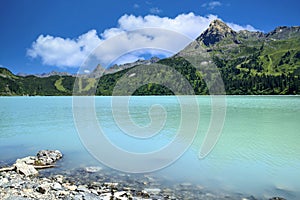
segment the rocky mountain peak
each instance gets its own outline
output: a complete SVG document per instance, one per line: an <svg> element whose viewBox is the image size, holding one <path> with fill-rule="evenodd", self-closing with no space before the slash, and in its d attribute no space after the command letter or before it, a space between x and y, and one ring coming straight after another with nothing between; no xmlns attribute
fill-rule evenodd
<svg viewBox="0 0 300 200"><path fill-rule="evenodd" d="M234 31L227 25L227 24L220 20L216 19L217 20L212 21L210 25L209 26L208 30L209 30L222 33L230 33Z"/></svg>
<svg viewBox="0 0 300 200"><path fill-rule="evenodd" d="M96 78L100 77L104 74L105 70L104 66L103 68L101 64L98 64L96 68L88 75L90 78Z"/></svg>
<svg viewBox="0 0 300 200"><path fill-rule="evenodd" d="M224 38L237 35L235 34L237 33L230 28L230 27L220 20L217 19L217 20L212 21L208 29L203 32L197 39L198 41L202 41L206 46L209 46L214 44L220 41Z"/></svg>
<svg viewBox="0 0 300 200"><path fill-rule="evenodd" d="M267 34L266 35L267 38L272 39L284 39L296 37L299 37L300 31L300 27L298 26L289 27L285 26L279 26L274 30Z"/></svg>

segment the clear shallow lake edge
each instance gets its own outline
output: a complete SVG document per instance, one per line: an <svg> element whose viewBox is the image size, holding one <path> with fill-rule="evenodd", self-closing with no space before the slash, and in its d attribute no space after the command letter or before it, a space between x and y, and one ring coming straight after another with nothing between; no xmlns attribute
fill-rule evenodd
<svg viewBox="0 0 300 200"><path fill-rule="evenodd" d="M204 187L213 191L237 192L262 197L280 196L290 199L299 199L300 161L300 96L226 96L227 113L221 137L212 152L205 159L199 160L198 154L206 132L209 126L211 114L211 96L197 96L200 112L199 128L195 140L186 153L173 164L153 174L175 183L184 182L203 185ZM106 168L90 155L81 142L74 123L72 108L72 97L0 97L0 151L0 161L4 163L13 163L15 159L29 155L34 155L39 149L60 149L65 155L59 170L67 170L81 167L99 165ZM111 111L111 97L95 97L96 116L107 137L114 144L129 151L142 153L154 151L169 143L174 137L180 123L180 106L175 96L145 96L141 97L131 97L129 108L133 122L142 125L146 125L150 123L148 112L153 104L160 104L167 112L167 119L161 132L147 140L140 140L129 137L122 132L115 123Z"/></svg>

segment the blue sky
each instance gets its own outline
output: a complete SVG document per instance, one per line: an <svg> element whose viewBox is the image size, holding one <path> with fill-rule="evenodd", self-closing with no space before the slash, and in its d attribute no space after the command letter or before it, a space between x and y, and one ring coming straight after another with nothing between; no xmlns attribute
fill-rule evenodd
<svg viewBox="0 0 300 200"><path fill-rule="evenodd" d="M125 33L136 28L153 27L164 28L179 32L193 38L200 34L208 25L211 20L219 18L228 23L236 30L244 29L268 32L281 25L294 26L300 25L300 14L299 10L300 4L299 0L275 0L265 1L259 0L243 1L215 0L211 1L207 0L150 0L146 1L138 0L112 0L106 1L96 0L0 0L0 66L8 68L13 72L34 73L48 72L53 70L60 71L77 72L78 68L86 56L100 43L107 40L119 33ZM126 57L123 61L133 61L147 54L167 56L167 54L155 51L142 51ZM111 58L103 54L101 61L105 62ZM110 55L117 55L119 49L112 49ZM127 42L128 44L144 42L136 40Z"/></svg>

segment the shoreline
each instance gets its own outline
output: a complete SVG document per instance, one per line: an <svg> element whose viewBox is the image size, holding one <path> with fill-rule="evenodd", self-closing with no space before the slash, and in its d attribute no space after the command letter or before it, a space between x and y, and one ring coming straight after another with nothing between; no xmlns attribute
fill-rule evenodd
<svg viewBox="0 0 300 200"><path fill-rule="evenodd" d="M228 193L217 191L212 192L203 186L185 182L173 184L168 183L163 177L159 178L148 174L128 174L101 168L96 166L85 167L61 170L58 164L55 168L49 168L41 169L40 167L37 174L27 176L17 170L4 171L0 172L0 200L52 200L56 199L71 200L109 200L113 199L120 200L130 199L134 200L151 199L181 199L226 200L285 200L282 198L276 197L268 198L264 198L246 195L236 192ZM59 164L61 156L51 155L51 153L59 151L49 151L50 153L39 153L45 150L38 152L39 157L32 156L17 160L16 163L20 162L29 163L37 163L36 160L46 166L52 165L56 163ZM0 161L0 171L2 166L6 162ZM52 161L48 159L52 156Z"/></svg>
<svg viewBox="0 0 300 200"><path fill-rule="evenodd" d="M190 183L183 183L170 186L166 186L159 181L148 175L139 175L138 177L127 174L111 174L96 168L90 168L90 172L86 169L78 169L73 171L58 173L51 173L50 171L42 173L38 176L27 177L14 171L8 172L0 172L0 195L2 200L35 200L39 199L48 200L58 199L71 200L75 200L122 199L132 199L136 200L149 199L184 199L223 200L227 199L236 200L257 200L261 199L253 196L249 196L238 193L233 194L217 193L210 192L200 185L194 185Z"/></svg>

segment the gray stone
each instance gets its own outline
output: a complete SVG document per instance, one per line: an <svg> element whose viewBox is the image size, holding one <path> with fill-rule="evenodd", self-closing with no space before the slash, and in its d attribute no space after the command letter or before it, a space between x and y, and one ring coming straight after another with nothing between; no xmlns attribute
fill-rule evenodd
<svg viewBox="0 0 300 200"><path fill-rule="evenodd" d="M28 176L33 176L38 175L38 171L33 167L35 166L29 165L25 164L27 163L22 162L18 162L15 164L16 170L19 173L25 174L23 175Z"/></svg>
<svg viewBox="0 0 300 200"><path fill-rule="evenodd" d="M145 187L144 192L151 194L159 194L161 191L161 189L157 188L146 188Z"/></svg>
<svg viewBox="0 0 300 200"><path fill-rule="evenodd" d="M85 170L90 173L94 173L98 172L103 168L95 166L90 166L92 167L86 167Z"/></svg>
<svg viewBox="0 0 300 200"><path fill-rule="evenodd" d="M62 187L60 183L54 183L52 187L54 190L62 190Z"/></svg>
<svg viewBox="0 0 300 200"><path fill-rule="evenodd" d="M83 200L82 195L81 195L78 194L74 196L73 200Z"/></svg>
<svg viewBox="0 0 300 200"><path fill-rule="evenodd" d="M86 186L82 185L80 185L77 187L77 191L82 192L89 192L89 190Z"/></svg>
<svg viewBox="0 0 300 200"><path fill-rule="evenodd" d="M66 185L65 188L71 191L75 191L77 188L77 186L75 185Z"/></svg>
<svg viewBox="0 0 300 200"><path fill-rule="evenodd" d="M62 200L72 200L74 199L70 196L66 196L62 198L64 199Z"/></svg>
<svg viewBox="0 0 300 200"><path fill-rule="evenodd" d="M185 187L191 187L192 185L192 184L187 182L185 183L181 183L180 186Z"/></svg>
<svg viewBox="0 0 300 200"><path fill-rule="evenodd" d="M62 184L63 182L64 177L61 175L57 175L53 178L59 183Z"/></svg>
<svg viewBox="0 0 300 200"><path fill-rule="evenodd" d="M37 187L36 190L38 192L42 194L44 194L48 193L48 192L51 188L50 187L50 183L43 183Z"/></svg>
<svg viewBox="0 0 300 200"><path fill-rule="evenodd" d="M100 194L100 199L102 200L107 199L111 199L112 197L112 195L109 191L108 193L104 193Z"/></svg>
<svg viewBox="0 0 300 200"><path fill-rule="evenodd" d="M27 198L19 196L11 196L5 199L6 200L32 200L29 198Z"/></svg>
<svg viewBox="0 0 300 200"><path fill-rule="evenodd" d="M119 183L109 182L105 182L104 185L112 188L117 187Z"/></svg>
<svg viewBox="0 0 300 200"><path fill-rule="evenodd" d="M42 150L37 153L36 161L35 162L41 165L50 165L54 163L58 160L62 158L62 156L63 156L61 152L57 150Z"/></svg>
<svg viewBox="0 0 300 200"><path fill-rule="evenodd" d="M48 191L43 187L40 186L36 188L36 191L42 194L44 194Z"/></svg>
<svg viewBox="0 0 300 200"><path fill-rule="evenodd" d="M9 183L9 180L6 178L1 178L0 181L0 186L7 185L5 184Z"/></svg>
<svg viewBox="0 0 300 200"><path fill-rule="evenodd" d="M115 197L120 198L126 198L131 197L130 193L129 193L125 191L118 191L120 192L115 192L114 195Z"/></svg>
<svg viewBox="0 0 300 200"><path fill-rule="evenodd" d="M90 193L84 193L83 195L83 199L86 200L100 200L100 197L94 194Z"/></svg>

